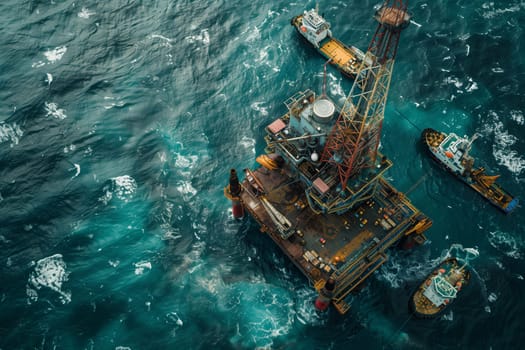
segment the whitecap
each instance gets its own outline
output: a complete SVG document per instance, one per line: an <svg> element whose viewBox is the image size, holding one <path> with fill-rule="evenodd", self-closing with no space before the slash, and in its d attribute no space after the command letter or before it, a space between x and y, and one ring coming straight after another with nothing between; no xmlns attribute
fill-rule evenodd
<svg viewBox="0 0 525 350"><path fill-rule="evenodd" d="M46 78L45 82L49 83L48 84L48 86L52 83L53 79L53 78L52 74L48 73L46 73Z"/></svg>
<svg viewBox="0 0 525 350"><path fill-rule="evenodd" d="M74 144L70 144L72 145L66 146L64 148L64 153L66 153L66 154L70 152L72 152L76 150L76 146Z"/></svg>
<svg viewBox="0 0 525 350"><path fill-rule="evenodd" d="M485 132L494 133L493 155L499 164L505 166L512 172L517 175L520 175L523 170L525 170L525 160L517 151L510 149L518 140L518 138L508 132L505 128L504 124L499 120L499 116L492 110L489 114L494 120L493 124L486 123L484 129ZM519 114L517 113L514 115L519 119Z"/></svg>
<svg viewBox="0 0 525 350"><path fill-rule="evenodd" d="M113 178L112 179L116 187L114 192L119 199L126 199L135 193L137 189L137 183L132 177L128 175L123 175L125 176L121 176Z"/></svg>
<svg viewBox="0 0 525 350"><path fill-rule="evenodd" d="M52 103L46 102L45 103L46 116L51 116L56 119L63 120L68 117L67 116L64 109L58 108L58 104L51 102Z"/></svg>
<svg viewBox="0 0 525 350"><path fill-rule="evenodd" d="M511 119L515 121L518 125L523 125L525 124L525 120L523 112L519 110L512 110L510 113Z"/></svg>
<svg viewBox="0 0 525 350"><path fill-rule="evenodd" d="M490 293L490 295L488 297L488 301L491 302L495 302L497 299L497 295L494 293Z"/></svg>
<svg viewBox="0 0 525 350"><path fill-rule="evenodd" d="M125 102L121 100L117 96L117 98L109 96L104 96L104 100L111 100L116 102L112 102L109 104L104 105L105 110L106 109L110 109L116 107L123 107L125 104Z"/></svg>
<svg viewBox="0 0 525 350"><path fill-rule="evenodd" d="M67 281L69 273L66 270L66 265L61 254L56 254L37 261L34 271L29 275L26 291L29 303L37 301L38 297L38 292L43 286L59 294L60 301L64 304L71 302L71 293L67 291L63 291L62 288L63 283Z"/></svg>
<svg viewBox="0 0 525 350"><path fill-rule="evenodd" d="M76 177L80 174L81 169L79 164L75 163L72 165L75 167L68 170L72 171L70 170L75 170L75 174L72 177L72 179Z"/></svg>
<svg viewBox="0 0 525 350"><path fill-rule="evenodd" d="M466 92L471 92L477 90L478 90L478 86L476 82L471 78L468 78L468 83L465 89Z"/></svg>
<svg viewBox="0 0 525 350"><path fill-rule="evenodd" d="M144 273L145 269L151 270L152 269L152 265L151 262L147 261L141 261L134 264L135 268L135 273L136 275L140 275Z"/></svg>
<svg viewBox="0 0 525 350"><path fill-rule="evenodd" d="M524 4L517 4L513 6L506 8L502 9L494 8L494 2L483 3L482 8L488 10L488 11L483 12L482 15L485 19L491 19L501 15L504 15L508 13L519 12Z"/></svg>
<svg viewBox="0 0 525 350"><path fill-rule="evenodd" d="M45 65L46 64L45 62L40 60L41 61L39 61L32 63L31 67L34 68L39 68Z"/></svg>
<svg viewBox="0 0 525 350"><path fill-rule="evenodd" d="M62 59L67 50L67 46L60 46L45 52L44 51L44 55L49 62L53 63Z"/></svg>
<svg viewBox="0 0 525 350"><path fill-rule="evenodd" d="M262 116L266 116L268 115L268 111L267 108L262 106L265 103L263 102L255 102L250 105L250 107L254 110L260 112L260 113Z"/></svg>
<svg viewBox="0 0 525 350"><path fill-rule="evenodd" d="M201 30L200 34L188 36L184 39L190 43L200 42L206 46L209 45L210 41L210 37L207 29L202 29L204 30Z"/></svg>
<svg viewBox="0 0 525 350"><path fill-rule="evenodd" d="M248 34L246 37L246 42L256 42L260 39L261 35L260 36L260 31L257 27L253 27L253 28L248 29ZM245 34L244 32L243 34Z"/></svg>
<svg viewBox="0 0 525 350"><path fill-rule="evenodd" d="M270 49L271 48L267 46L259 50L259 57L254 60L254 61L259 63L266 62L266 60L268 57L268 53Z"/></svg>
<svg viewBox="0 0 525 350"><path fill-rule="evenodd" d="M456 77L450 76L448 77L446 77L444 81L447 84L452 84L457 88L459 89L460 88L463 86L463 82L459 81L460 80Z"/></svg>
<svg viewBox="0 0 525 350"><path fill-rule="evenodd" d="M255 140L246 136L243 136L240 142L239 141L240 145L247 149L250 149L254 155L255 153Z"/></svg>
<svg viewBox="0 0 525 350"><path fill-rule="evenodd" d="M177 184L176 188L180 193L184 195L188 195L193 196L197 194L197 190L193 187L190 181L181 181Z"/></svg>
<svg viewBox="0 0 525 350"><path fill-rule="evenodd" d="M85 7L83 7L79 13L76 15L80 18L87 19L96 13L91 11Z"/></svg>
<svg viewBox="0 0 525 350"><path fill-rule="evenodd" d="M121 262L117 259L118 260L108 260L108 264L113 267L117 267L120 263Z"/></svg>
<svg viewBox="0 0 525 350"><path fill-rule="evenodd" d="M184 156L176 153L175 158L175 165L180 168L189 169L193 168L198 162L199 159L198 156L192 155Z"/></svg>
<svg viewBox="0 0 525 350"><path fill-rule="evenodd" d="M524 169L525 171L525 159L520 156L516 151L512 150L496 149L493 150L493 154L498 163L504 166L512 172L517 175L521 174Z"/></svg>
<svg viewBox="0 0 525 350"><path fill-rule="evenodd" d="M175 323L175 325L179 327L183 326L183 322L176 312L168 312L170 313L166 314L166 319L167 317L168 321Z"/></svg>
<svg viewBox="0 0 525 350"><path fill-rule="evenodd" d="M127 175L123 175L110 179L110 183L103 187L104 195L98 199L106 205L107 205L114 195L119 199L126 202L130 200L133 196L137 189L137 183L131 176Z"/></svg>
<svg viewBox="0 0 525 350"><path fill-rule="evenodd" d="M1 122L0 123L0 143L6 142L10 142L11 143L11 147L18 144L19 143L19 139L23 136L23 132L19 126L15 123L10 123L12 124Z"/></svg>

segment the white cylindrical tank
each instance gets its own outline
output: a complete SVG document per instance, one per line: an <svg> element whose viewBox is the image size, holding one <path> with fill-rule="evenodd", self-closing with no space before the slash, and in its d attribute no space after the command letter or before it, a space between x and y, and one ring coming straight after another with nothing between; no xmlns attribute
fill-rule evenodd
<svg viewBox="0 0 525 350"><path fill-rule="evenodd" d="M332 101L325 98L317 99L313 104L314 119L320 123L326 123L330 122L335 111L335 106Z"/></svg>

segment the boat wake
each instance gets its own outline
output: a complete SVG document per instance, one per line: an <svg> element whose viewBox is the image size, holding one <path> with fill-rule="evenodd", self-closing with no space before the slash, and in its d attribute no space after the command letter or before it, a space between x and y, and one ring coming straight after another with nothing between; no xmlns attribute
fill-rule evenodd
<svg viewBox="0 0 525 350"><path fill-rule="evenodd" d="M509 257L515 259L523 259L524 255L524 242L510 233L501 231L490 231L487 237L489 242L495 249Z"/></svg>

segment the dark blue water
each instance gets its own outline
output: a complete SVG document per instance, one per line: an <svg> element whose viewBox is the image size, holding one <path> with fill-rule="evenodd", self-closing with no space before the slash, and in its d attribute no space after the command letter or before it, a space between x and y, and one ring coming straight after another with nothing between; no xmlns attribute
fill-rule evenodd
<svg viewBox="0 0 525 350"><path fill-rule="evenodd" d="M255 155L264 151L263 128L286 110L281 103L294 92L308 88L321 90L324 59L298 39L288 21L315 3L224 1L215 2L154 0L84 1L5 1L0 2L0 102L0 349L336 349L353 347L371 349L516 349L524 343L525 250L523 208L507 217L428 160L417 143L420 130L427 127L469 135L480 133L473 153L478 163L501 175L500 184L522 198L525 175L524 42L525 5L521 1L411 2L414 22L402 35L383 128L382 151L395 162L387 177L434 221L425 245L409 252L393 251L388 261L354 298L350 312L342 317L333 310L320 316L313 309L314 291L300 273L260 231L252 220L237 222L231 218L230 203L221 195L230 169L255 165ZM472 262L475 277L458 302L440 319L422 321L411 318L407 306L409 294L454 243L477 248L481 255ZM365 50L376 28L372 18L374 1L321 1L321 11L332 24L334 36ZM342 100L352 84L330 67L328 71L328 93Z"/></svg>

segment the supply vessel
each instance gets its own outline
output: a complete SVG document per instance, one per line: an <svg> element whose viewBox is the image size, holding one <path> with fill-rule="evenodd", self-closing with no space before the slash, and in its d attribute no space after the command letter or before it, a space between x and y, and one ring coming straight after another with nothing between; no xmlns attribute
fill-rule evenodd
<svg viewBox="0 0 525 350"><path fill-rule="evenodd" d="M309 280L318 293L315 305L318 310L324 311L332 304L342 315L349 310L349 294L354 291L387 260L390 247L397 246L407 249L425 242L425 232L432 224L431 220L414 206L404 193L395 188L383 175L394 163L378 151L386 103L396 51L401 31L409 24L410 16L402 1L384 1L375 14L378 26L365 57L370 65L361 65L351 89L344 102L338 103L327 95L324 85L321 94L308 89L296 93L285 100L286 111L265 127L266 152L255 159L261 165L254 169L243 169L244 180L240 181L236 169L231 170L229 183L224 190L225 196L232 201L232 213L235 218L241 218L246 213L256 220L260 227Z"/></svg>
<svg viewBox="0 0 525 350"><path fill-rule="evenodd" d="M422 140L425 147L433 159L443 167L474 190L485 198L492 204L505 213L511 213L517 206L520 201L495 182L500 175L487 175L483 167L474 168L474 158L469 155L473 142L479 136L476 134L470 138L457 136L455 133L445 133L429 128L422 131Z"/></svg>
<svg viewBox="0 0 525 350"><path fill-rule="evenodd" d="M330 23L325 20L318 12L317 6L315 9L312 9L292 18L291 23L302 38L312 45L319 53L329 60L329 62L335 66L345 75L354 79L361 65L365 59L365 54L356 47L347 45L332 36Z"/></svg>

